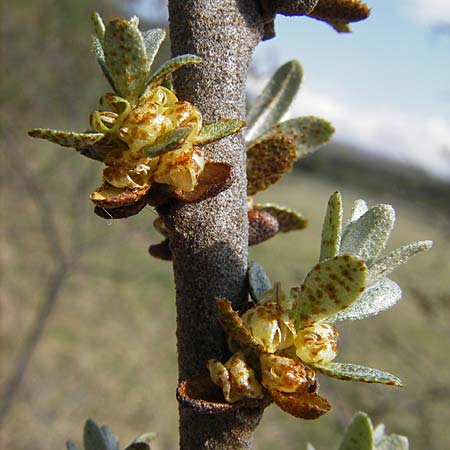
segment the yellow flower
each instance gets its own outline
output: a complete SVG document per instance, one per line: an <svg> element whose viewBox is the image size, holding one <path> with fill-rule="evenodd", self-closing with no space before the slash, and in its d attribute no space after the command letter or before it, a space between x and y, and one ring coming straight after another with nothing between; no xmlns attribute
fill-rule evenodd
<svg viewBox="0 0 450 450"><path fill-rule="evenodd" d="M125 99L107 94L102 98L102 102L113 108L114 112L97 111L92 115L91 124L95 130L105 132L110 138L112 142L118 144L122 143L126 144L128 148L113 150L105 158L106 167L103 172L104 180L116 188L124 188L137 189L150 185L153 181L170 185L177 189L189 192L195 188L198 176L203 172L205 161L203 150L199 147L193 145L202 127L202 118L198 108L188 102L179 101L175 94L170 90L160 85L140 97L138 105L131 109ZM146 148L156 143L159 138L170 132L183 127L188 127L190 131L183 143L176 149L158 157L147 157L145 153Z"/></svg>
<svg viewBox="0 0 450 450"><path fill-rule="evenodd" d="M261 341L267 353L274 353L279 350L285 349L293 345L296 333L294 325L289 317L277 303L272 302L268 302L262 305L258 305L250 309L242 315L242 320L246 328L251 332L253 336Z"/></svg>
<svg viewBox="0 0 450 450"><path fill-rule="evenodd" d="M329 324L317 322L311 326L303 328L297 331L297 335L295 340L296 354L304 363L315 363L320 364L332 361L337 356L337 343L338 333L335 327Z"/></svg>

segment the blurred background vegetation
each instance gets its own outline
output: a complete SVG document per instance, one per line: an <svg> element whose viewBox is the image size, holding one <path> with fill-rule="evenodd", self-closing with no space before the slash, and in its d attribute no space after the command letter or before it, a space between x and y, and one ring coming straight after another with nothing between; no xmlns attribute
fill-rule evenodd
<svg viewBox="0 0 450 450"><path fill-rule="evenodd" d="M12 450L62 449L66 439L79 440L84 420L89 417L110 425L124 443L145 431L157 431L156 450L177 448L176 358L174 289L170 264L149 258L146 247L159 239L151 228L155 213L149 208L130 220L109 222L94 216L88 195L98 184L102 167L66 149L28 138L25 130L35 127L86 130L88 115L107 88L90 50L90 13L97 9L105 18L128 13L120 3L106 0L18 0L2 5L0 110L1 160L1 283L0 448ZM278 237L251 250L251 257L261 262L273 280L280 280L286 288L299 284L318 257L321 222L330 192L341 190L348 214L353 200L363 197L371 203L390 202L396 207L398 219L390 247L421 239L434 239L436 247L397 272L393 278L403 287L404 300L390 312L368 321L341 325L340 359L378 367L401 376L406 386L400 389L321 379L322 393L332 401L335 411L315 422L301 422L272 407L267 411L256 437L255 449L304 449L309 440L319 449L334 449L336 438L356 410L368 411L375 423L385 422L391 432L408 435L413 449L434 450L449 448L448 411L450 396L450 259L450 191L448 183L424 177L421 173L396 170L377 161L358 157L355 150L333 142L317 156L306 160L281 183L257 200L276 201L302 210L311 223L305 231Z"/></svg>

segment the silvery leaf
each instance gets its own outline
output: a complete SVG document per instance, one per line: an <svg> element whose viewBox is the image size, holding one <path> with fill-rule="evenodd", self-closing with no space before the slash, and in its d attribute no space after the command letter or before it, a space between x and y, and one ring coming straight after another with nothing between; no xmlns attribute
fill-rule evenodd
<svg viewBox="0 0 450 450"><path fill-rule="evenodd" d="M324 221L322 231L320 261L335 257L339 254L342 226L342 199L339 192L335 192L329 199L327 210Z"/></svg>
<svg viewBox="0 0 450 450"><path fill-rule="evenodd" d="M373 450L373 428L369 417L364 413L360 412L354 415L352 422L348 428L340 445L338 450Z"/></svg>
<svg viewBox="0 0 450 450"><path fill-rule="evenodd" d="M310 443L307 443L307 445L306 450L316 450L314 446Z"/></svg>
<svg viewBox="0 0 450 450"><path fill-rule="evenodd" d="M316 364L308 364L314 369L328 376L342 380L363 382L368 383L377 383L396 386L403 386L402 381L397 377L387 372L365 366L348 363L330 362L322 365Z"/></svg>
<svg viewBox="0 0 450 450"><path fill-rule="evenodd" d="M385 434L385 425L383 424L378 424L374 429L374 442L375 446L380 443L383 438L384 440Z"/></svg>
<svg viewBox="0 0 450 450"><path fill-rule="evenodd" d="M260 136L278 122L286 112L293 100L300 86L303 74L301 66L298 61L290 61L279 68L266 86L261 94L257 98L248 112L246 117L247 127L245 134L246 142L250 142Z"/></svg>
<svg viewBox="0 0 450 450"><path fill-rule="evenodd" d="M100 41L97 37L93 37L92 47L97 59L97 61L105 77L113 89L115 93L118 93L116 88L114 84L114 81L108 68L106 64L104 53L102 45Z"/></svg>
<svg viewBox="0 0 450 450"><path fill-rule="evenodd" d="M162 43L166 36L166 32L162 29L157 28L155 29L150 29L143 32L142 34L144 41L146 50L146 54L148 59L148 67L150 68Z"/></svg>
<svg viewBox="0 0 450 450"><path fill-rule="evenodd" d="M401 298L402 293L400 287L394 282L388 278L384 278L377 283L369 287L352 305L332 316L328 317L326 321L330 323L346 320L360 320L371 316L376 315L380 312L388 309L395 305Z"/></svg>
<svg viewBox="0 0 450 450"><path fill-rule="evenodd" d="M359 199L354 202L351 213L350 217L346 225L347 226L351 223L356 221L364 214L368 211L368 207L367 203L363 200Z"/></svg>
<svg viewBox="0 0 450 450"><path fill-rule="evenodd" d="M404 436L394 434L388 435L390 436L385 436L380 443L376 445L375 450L409 450L409 444L408 439Z"/></svg>
<svg viewBox="0 0 450 450"><path fill-rule="evenodd" d="M385 205L381 204L372 208L364 214L357 220L347 225L343 232L341 243L340 253L343 254L347 253L358 257L364 260L369 268L374 260L375 260L385 247L395 222L395 212L391 205Z"/></svg>
<svg viewBox="0 0 450 450"><path fill-rule="evenodd" d="M430 249L433 245L433 241L422 241L414 242L396 249L373 263L369 270L368 277L368 286L373 285L383 278L387 276L400 265L406 263L411 256Z"/></svg>
<svg viewBox="0 0 450 450"><path fill-rule="evenodd" d="M117 438L112 432L111 428L107 425L104 425L100 427L105 441L109 450L120 450L119 447L119 442Z"/></svg>
<svg viewBox="0 0 450 450"><path fill-rule="evenodd" d="M251 260L248 271L249 289L249 293L256 304L258 302L262 294L271 288L271 284L269 278L263 268L257 263Z"/></svg>
<svg viewBox="0 0 450 450"><path fill-rule="evenodd" d="M88 419L85 424L84 429L83 438L85 450L109 450L107 443L100 427L92 419Z"/></svg>

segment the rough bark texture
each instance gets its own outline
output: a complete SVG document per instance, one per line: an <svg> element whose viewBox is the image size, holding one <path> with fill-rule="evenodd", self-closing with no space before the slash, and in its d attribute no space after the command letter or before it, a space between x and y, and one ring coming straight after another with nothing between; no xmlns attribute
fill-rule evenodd
<svg viewBox="0 0 450 450"><path fill-rule="evenodd" d="M220 296L231 300L235 308L240 308L247 299L246 283L248 236L246 195L245 150L242 136L238 134L208 146L206 150L208 159L230 163L236 172L236 180L230 189L213 198L194 205L180 205L161 212L169 232L173 258L177 300L177 329L180 381L205 372L207 359L214 358L225 360L229 356L223 331L217 320L215 297ZM205 124L221 118L245 118L245 87L248 67L254 48L262 37L263 25L258 2L250 0L169 0L170 31L173 55L193 53L204 59L200 65L179 70L176 75L175 86L179 98L190 101L201 109ZM180 447L184 450L219 449L250 449L252 444L252 434L263 412L259 409L243 409L224 415L205 414L180 405Z"/></svg>

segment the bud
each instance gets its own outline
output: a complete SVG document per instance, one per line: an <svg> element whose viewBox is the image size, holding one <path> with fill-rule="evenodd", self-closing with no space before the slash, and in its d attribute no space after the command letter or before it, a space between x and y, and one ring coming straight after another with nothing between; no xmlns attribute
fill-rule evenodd
<svg viewBox="0 0 450 450"><path fill-rule="evenodd" d="M257 305L249 310L242 316L242 320L247 329L249 329L253 336L262 342L267 353L274 353L278 350L282 350L293 345L295 337L295 328L289 317L277 303L269 302L262 305Z"/></svg>
<svg viewBox="0 0 450 450"><path fill-rule="evenodd" d="M295 340L296 354L304 363L326 363L331 361L337 356L337 343L338 333L335 327L332 325L324 323L316 323L311 326L301 329L297 331L297 336Z"/></svg>
<svg viewBox="0 0 450 450"><path fill-rule="evenodd" d="M261 354L260 359L261 364L262 384L269 389L275 389L282 392L291 393L308 388L314 384L315 372L306 367L299 361L294 360L290 358L278 356L270 354Z"/></svg>
<svg viewBox="0 0 450 450"><path fill-rule="evenodd" d="M263 398L263 393L261 385L257 380L253 369L246 363L245 358L242 352L237 352L224 364L215 359L208 360L208 369L210 373L211 380L222 389L226 400L231 403L248 398L257 399Z"/></svg>

